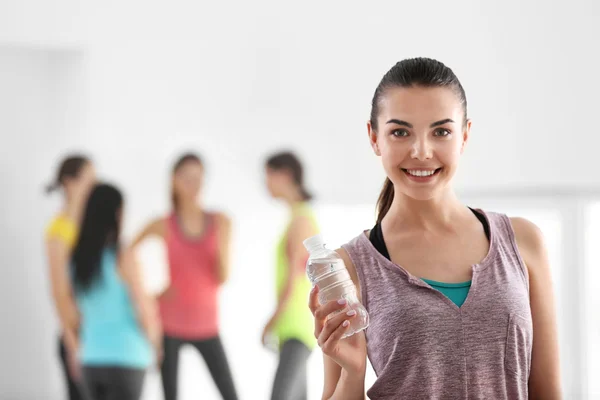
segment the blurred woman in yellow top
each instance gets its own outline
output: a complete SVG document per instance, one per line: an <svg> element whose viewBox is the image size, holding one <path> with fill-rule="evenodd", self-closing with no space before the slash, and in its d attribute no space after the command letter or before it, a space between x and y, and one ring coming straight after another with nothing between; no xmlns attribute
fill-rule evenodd
<svg viewBox="0 0 600 400"><path fill-rule="evenodd" d="M319 229L316 217L309 203L312 197L305 188L303 167L297 156L290 152L282 152L271 155L266 162L266 183L271 196L287 204L289 212L288 223L277 244L275 256L275 267L277 304L271 318L263 330L263 344L268 345L269 339L276 339L279 351L279 361L271 393L271 400L306 400L308 395L307 382L307 362L316 342L314 335L314 327L310 312L306 310L307 299L311 288L311 284L305 272L308 253L304 248L303 241L317 233Z"/></svg>
<svg viewBox="0 0 600 400"><path fill-rule="evenodd" d="M93 164L87 157L80 155L72 155L63 159L58 169L55 180L46 188L47 194L61 189L64 199L61 209L54 217L47 227L45 237L46 249L50 272L50 280L54 302L62 326L74 327L78 325L78 316L74 300L70 291L64 288L70 288L69 264L71 256L71 251L76 242L80 223L88 195L96 180L96 176ZM67 384L69 400L78 400L83 399L78 383L79 373L76 360L77 340L73 335L66 333L60 336L59 344L61 364L63 368Z"/></svg>

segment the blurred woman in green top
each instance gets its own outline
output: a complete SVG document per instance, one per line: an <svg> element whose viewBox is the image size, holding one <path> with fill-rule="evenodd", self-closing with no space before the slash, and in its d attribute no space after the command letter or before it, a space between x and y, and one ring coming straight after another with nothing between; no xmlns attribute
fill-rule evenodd
<svg viewBox="0 0 600 400"><path fill-rule="evenodd" d="M266 163L266 183L272 197L283 201L289 206L289 221L276 247L276 282L277 304L275 311L263 331L263 344L267 345L268 338L272 336L277 340L280 358L272 390L271 400L305 400L307 396L307 384L306 363L316 343L313 332L313 323L312 316L306 305L311 286L305 272L308 255L302 243L305 239L319 232L315 216L308 202L311 198L304 185L302 165L296 155L287 151L270 156Z"/></svg>

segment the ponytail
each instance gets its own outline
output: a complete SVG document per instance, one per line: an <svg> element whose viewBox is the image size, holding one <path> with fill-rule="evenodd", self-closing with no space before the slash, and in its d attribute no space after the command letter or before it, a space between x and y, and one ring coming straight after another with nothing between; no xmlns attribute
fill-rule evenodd
<svg viewBox="0 0 600 400"><path fill-rule="evenodd" d="M380 223L391 207L393 201L394 195L394 188L393 184L389 178L386 178L381 192L378 199L377 204L377 223Z"/></svg>
<svg viewBox="0 0 600 400"><path fill-rule="evenodd" d="M59 183L56 182L46 185L45 189L45 193L49 195L50 194L55 191L59 189L60 185Z"/></svg>

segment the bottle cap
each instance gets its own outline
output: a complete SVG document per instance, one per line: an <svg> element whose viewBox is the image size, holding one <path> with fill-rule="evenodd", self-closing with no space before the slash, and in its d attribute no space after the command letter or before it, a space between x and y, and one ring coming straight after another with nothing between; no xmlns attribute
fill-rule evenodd
<svg viewBox="0 0 600 400"><path fill-rule="evenodd" d="M305 247L309 252L314 249L318 248L322 248L325 244L325 242L321 234L316 235L308 238L303 241L303 244Z"/></svg>

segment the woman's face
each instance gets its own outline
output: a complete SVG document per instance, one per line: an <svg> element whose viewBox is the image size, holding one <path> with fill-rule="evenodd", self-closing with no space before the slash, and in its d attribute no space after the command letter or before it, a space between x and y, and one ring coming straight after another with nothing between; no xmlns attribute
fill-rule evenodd
<svg viewBox="0 0 600 400"><path fill-rule="evenodd" d="M274 198L281 198L284 194L291 181L288 171L281 169L274 169L266 166L266 185L270 195Z"/></svg>
<svg viewBox="0 0 600 400"><path fill-rule="evenodd" d="M97 179L95 168L91 162L87 162L81 169L76 177L66 179L63 184L66 192L72 194L76 196L87 196L91 191L96 183Z"/></svg>
<svg viewBox="0 0 600 400"><path fill-rule="evenodd" d="M450 88L438 87L416 87L406 88L393 88L386 91L381 99L377 121L378 128L376 133L369 122L368 128L370 141L376 154L382 158L382 162L387 175L394 185L395 190L417 200L427 200L435 197L449 187L452 179L458 168L460 158L469 135L471 123L464 120L463 106L454 91Z"/></svg>
<svg viewBox="0 0 600 400"><path fill-rule="evenodd" d="M173 187L177 198L183 201L193 202L196 201L202 187L204 175L204 170L202 165L195 161L188 161L179 167L173 176Z"/></svg>

